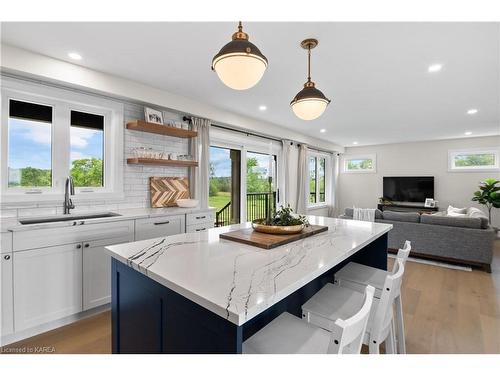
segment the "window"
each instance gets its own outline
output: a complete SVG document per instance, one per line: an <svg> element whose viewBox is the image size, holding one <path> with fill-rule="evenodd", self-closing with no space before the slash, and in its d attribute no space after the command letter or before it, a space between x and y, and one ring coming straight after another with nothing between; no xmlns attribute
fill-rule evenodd
<svg viewBox="0 0 500 375"><path fill-rule="evenodd" d="M343 160L343 166L344 164L343 172L348 173L376 173L376 157L373 153L373 155L344 155Z"/></svg>
<svg viewBox="0 0 500 375"><path fill-rule="evenodd" d="M1 197L5 202L38 201L63 199L65 181L68 176L72 176L75 183L75 199L116 198L123 196L123 105L107 99L57 88L6 78L2 80L2 101L1 122L8 125L0 128L1 154L1 181L0 185Z"/></svg>
<svg viewBox="0 0 500 375"><path fill-rule="evenodd" d="M9 104L8 133L8 188L43 188L52 186L52 107L48 106L14 100L11 100Z"/></svg>
<svg viewBox="0 0 500 375"><path fill-rule="evenodd" d="M104 155L104 116L75 111L71 111L71 118L70 141L71 148L70 153L70 174L74 180L75 187L104 187L103 163Z"/></svg>
<svg viewBox="0 0 500 375"><path fill-rule="evenodd" d="M499 170L499 149L471 149L469 150L449 150L449 171L484 171Z"/></svg>
<svg viewBox="0 0 500 375"><path fill-rule="evenodd" d="M326 158L321 156L313 155L309 157L309 206L320 205L324 205L326 202L325 190L326 188Z"/></svg>

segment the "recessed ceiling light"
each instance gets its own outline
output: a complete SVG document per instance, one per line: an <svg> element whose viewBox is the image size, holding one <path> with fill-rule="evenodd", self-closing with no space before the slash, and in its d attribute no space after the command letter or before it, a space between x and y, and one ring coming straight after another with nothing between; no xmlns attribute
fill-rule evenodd
<svg viewBox="0 0 500 375"><path fill-rule="evenodd" d="M468 115L473 115L477 113L478 111L478 109L472 108L473 109L469 109L467 112Z"/></svg>
<svg viewBox="0 0 500 375"><path fill-rule="evenodd" d="M72 59L77 60L81 60L82 58L83 57L79 54L75 52L72 52L68 53L68 56Z"/></svg>
<svg viewBox="0 0 500 375"><path fill-rule="evenodd" d="M325 133L326 131L326 129L320 129L321 134L322 133Z"/></svg>
<svg viewBox="0 0 500 375"><path fill-rule="evenodd" d="M356 141L354 141L353 144L356 145L359 143Z"/></svg>
<svg viewBox="0 0 500 375"><path fill-rule="evenodd" d="M260 105L259 108L260 111L264 111L267 110L267 106L263 105Z"/></svg>
<svg viewBox="0 0 500 375"><path fill-rule="evenodd" d="M472 132L471 131L467 131L463 134L468 135L472 135Z"/></svg>
<svg viewBox="0 0 500 375"><path fill-rule="evenodd" d="M442 64L433 64L428 67L428 72L432 73L441 71L443 66Z"/></svg>

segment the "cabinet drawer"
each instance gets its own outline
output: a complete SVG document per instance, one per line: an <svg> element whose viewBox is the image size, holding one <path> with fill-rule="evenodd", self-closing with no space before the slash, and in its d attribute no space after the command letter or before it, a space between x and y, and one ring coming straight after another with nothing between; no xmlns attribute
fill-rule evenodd
<svg viewBox="0 0 500 375"><path fill-rule="evenodd" d="M136 223L135 240L138 241L146 239L161 237L184 233L185 221L184 215L175 215L171 216L159 217L144 219L137 219Z"/></svg>
<svg viewBox="0 0 500 375"><path fill-rule="evenodd" d="M196 225L202 223L213 223L215 219L214 211L209 210L211 211L203 211L203 212L187 214L186 217L186 225L190 226L191 225Z"/></svg>
<svg viewBox="0 0 500 375"><path fill-rule="evenodd" d="M211 228L213 228L214 224L213 222L208 222L210 223L202 223L190 225L186 226L186 232L188 233L192 233L196 232L205 231Z"/></svg>
<svg viewBox="0 0 500 375"><path fill-rule="evenodd" d="M52 228L14 232L13 235L13 248L15 251L46 247L60 245L77 242L98 240L121 237L126 238L134 232L134 220L123 220L114 222L90 224L86 224L77 226Z"/></svg>
<svg viewBox="0 0 500 375"><path fill-rule="evenodd" d="M4 233L0 233L0 254L3 253L8 253L12 251L12 234L11 232L8 232Z"/></svg>

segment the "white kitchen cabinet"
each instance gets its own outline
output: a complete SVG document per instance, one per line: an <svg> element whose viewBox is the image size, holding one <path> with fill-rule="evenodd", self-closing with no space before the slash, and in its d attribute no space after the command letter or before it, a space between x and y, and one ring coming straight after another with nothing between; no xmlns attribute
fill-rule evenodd
<svg viewBox="0 0 500 375"><path fill-rule="evenodd" d="M1 311L0 309L1 317L1 335L3 336L11 334L14 330L13 311L13 264L12 253L4 253L1 254L0 262L1 302ZM2 344L0 339L0 341L0 347Z"/></svg>
<svg viewBox="0 0 500 375"><path fill-rule="evenodd" d="M141 219L137 219L135 229L135 239L136 241L179 234L185 232L185 215L173 215L169 216Z"/></svg>
<svg viewBox="0 0 500 375"><path fill-rule="evenodd" d="M83 244L83 311L111 302L111 257L107 255L104 248L107 246L133 241L133 232L129 236L114 238L104 240L85 242Z"/></svg>
<svg viewBox="0 0 500 375"><path fill-rule="evenodd" d="M14 306L15 328L16 332L56 320L81 311L82 307L82 243L69 244L24 251L13 252L14 292Z"/></svg>
<svg viewBox="0 0 500 375"><path fill-rule="evenodd" d="M214 227L215 216L213 210L206 211L202 211L197 213L186 214L186 232L189 233L204 231Z"/></svg>

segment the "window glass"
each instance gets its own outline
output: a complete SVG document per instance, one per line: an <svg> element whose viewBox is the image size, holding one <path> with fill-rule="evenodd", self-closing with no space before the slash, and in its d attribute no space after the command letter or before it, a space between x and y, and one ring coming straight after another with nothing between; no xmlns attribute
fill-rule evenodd
<svg viewBox="0 0 500 375"><path fill-rule="evenodd" d="M316 157L310 157L309 160L309 175L310 173L309 181L309 185L310 195L309 202L312 203L316 203L317 201L316 191L317 187L317 170L316 165L317 161Z"/></svg>
<svg viewBox="0 0 500 375"><path fill-rule="evenodd" d="M369 170L373 169L373 163L372 159L352 159L347 161L347 170Z"/></svg>
<svg viewBox="0 0 500 375"><path fill-rule="evenodd" d="M496 155L493 153L471 153L469 154L465 153L461 153L454 156L454 163L455 167L466 167L470 168L477 167L492 167L496 165Z"/></svg>
<svg viewBox="0 0 500 375"><path fill-rule="evenodd" d="M8 134L8 187L23 188L52 187L52 107L48 106L14 100L10 100L9 105Z"/></svg>
<svg viewBox="0 0 500 375"><path fill-rule="evenodd" d="M70 174L73 178L76 187L104 187L104 116L75 111L71 111L70 150Z"/></svg>
<svg viewBox="0 0 500 375"><path fill-rule="evenodd" d="M325 201L325 159L323 158L319 158L318 170L319 186L319 202L324 203Z"/></svg>

